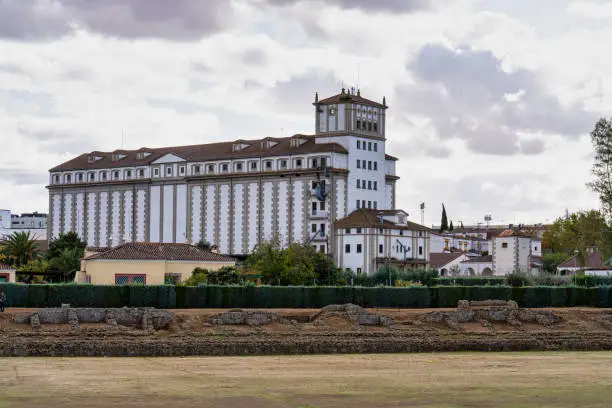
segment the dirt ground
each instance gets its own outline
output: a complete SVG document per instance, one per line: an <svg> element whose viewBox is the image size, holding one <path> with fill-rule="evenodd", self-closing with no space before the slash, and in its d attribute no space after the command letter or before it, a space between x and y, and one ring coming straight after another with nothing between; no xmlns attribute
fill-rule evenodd
<svg viewBox="0 0 612 408"><path fill-rule="evenodd" d="M0 407L162 407L271 408L376 407L415 407L444 408L491 407L500 408L581 407L586 408L609 407L612 396L612 352L550 353L447 353L425 354L319 356L149 358L19 358L3 359L0 365Z"/></svg>

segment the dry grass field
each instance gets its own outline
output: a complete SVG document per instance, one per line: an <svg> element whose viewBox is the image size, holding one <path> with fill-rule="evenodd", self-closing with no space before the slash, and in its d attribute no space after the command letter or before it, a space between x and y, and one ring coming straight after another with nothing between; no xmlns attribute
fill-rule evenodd
<svg viewBox="0 0 612 408"><path fill-rule="evenodd" d="M434 354L252 357L154 358L5 358L0 365L0 407L187 407L244 408L285 407L437 407L441 408L462 407L610 407L612 399L612 353L606 352L565 353L458 353Z"/></svg>

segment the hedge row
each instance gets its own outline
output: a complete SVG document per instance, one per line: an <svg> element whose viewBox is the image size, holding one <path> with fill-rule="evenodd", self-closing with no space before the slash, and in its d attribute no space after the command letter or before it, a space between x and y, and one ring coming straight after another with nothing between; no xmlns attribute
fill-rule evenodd
<svg viewBox="0 0 612 408"><path fill-rule="evenodd" d="M612 285L612 276L597 276L579 275L575 275L572 280L575 284L579 286L585 286L589 287L604 286Z"/></svg>
<svg viewBox="0 0 612 408"><path fill-rule="evenodd" d="M365 307L400 307L404 308L455 307L459 300L484 300L491 299L514 300L524 307L560 307L577 306L612 307L612 286L592 288L582 287L519 287L497 286L453 286L397 288L379 287L375 288L355 287L287 287L223 286L212 285L195 287L173 286L104 286L82 285L31 285L5 284L0 286L6 292L8 307L57 307L64 303L77 307L121 307L126 306L188 309L186 308L319 308L329 304L353 303Z"/></svg>
<svg viewBox="0 0 612 408"><path fill-rule="evenodd" d="M441 286L488 286L497 286L505 284L505 277L482 277L440 277L434 279L434 284Z"/></svg>

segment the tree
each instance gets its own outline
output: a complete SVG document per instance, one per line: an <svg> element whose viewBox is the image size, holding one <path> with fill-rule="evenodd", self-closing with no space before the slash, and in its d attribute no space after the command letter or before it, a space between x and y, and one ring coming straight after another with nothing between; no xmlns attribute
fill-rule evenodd
<svg viewBox="0 0 612 408"><path fill-rule="evenodd" d="M61 256L62 252L66 249L76 249L76 253L78 253L79 259L83 257L87 243L81 240L77 233L73 232L69 232L64 234L60 234L58 238L51 241L49 245L49 249L47 255L48 259L56 258Z"/></svg>
<svg viewBox="0 0 612 408"><path fill-rule="evenodd" d="M440 232L443 232L448 230L449 229L448 220L444 204L442 204L442 214L441 221Z"/></svg>
<svg viewBox="0 0 612 408"><path fill-rule="evenodd" d="M39 246L32 237L30 232L15 232L9 237L5 244L6 257L11 260L15 265L19 267L28 263L28 262L36 257L39 251Z"/></svg>
<svg viewBox="0 0 612 408"><path fill-rule="evenodd" d="M62 249L57 256L53 257L50 261L51 268L63 274L65 280L70 281L74 280L75 273L80 270L80 261L82 257L81 248L77 247L67 248Z"/></svg>
<svg viewBox="0 0 612 408"><path fill-rule="evenodd" d="M452 221L450 222L449 231L453 231L454 229L453 223Z"/></svg>
<svg viewBox="0 0 612 408"><path fill-rule="evenodd" d="M212 247L212 246L208 241L200 240L195 246L201 249L206 251L210 251Z"/></svg>
<svg viewBox="0 0 612 408"><path fill-rule="evenodd" d="M554 274L557 272L557 267L567 259L568 255L564 253L551 253L547 254L543 254L542 259L542 267L543 271L547 273Z"/></svg>
<svg viewBox="0 0 612 408"><path fill-rule="evenodd" d="M272 240L259 244L249 256L245 262L246 266L259 271L262 276L262 282L270 284L278 284L280 280L281 276L288 267L288 264L285 251L281 250L278 239L272 239Z"/></svg>
<svg viewBox="0 0 612 408"><path fill-rule="evenodd" d="M549 249L552 253L558 253L565 254L567 257L576 255L580 264L584 264L587 251L590 248L597 248L607 260L612 254L612 232L610 226L601 212L594 210L580 212L564 217L558 218L544 235L543 242L544 246Z"/></svg>
<svg viewBox="0 0 612 408"><path fill-rule="evenodd" d="M596 124L594 129L591 133L591 139L595 154L594 157L594 163L592 167L592 173L595 177L594 181L587 183L588 187L598 194L604 213L608 218L612 218L612 119L608 120L602 117Z"/></svg>

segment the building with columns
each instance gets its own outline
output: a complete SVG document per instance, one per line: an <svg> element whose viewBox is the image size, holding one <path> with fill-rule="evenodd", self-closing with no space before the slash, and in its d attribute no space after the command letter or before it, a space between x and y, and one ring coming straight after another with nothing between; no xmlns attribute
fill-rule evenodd
<svg viewBox="0 0 612 408"><path fill-rule="evenodd" d="M276 238L284 247L293 242L307 242L340 260L338 231L333 225L358 209L389 210L395 209L396 159L386 153L385 99L380 103L362 97L360 92L342 90L339 94L321 100L315 95L314 108L315 133L311 135L297 134L289 137L231 141L198 145L85 153L50 170L48 236L52 239L61 233L75 231L91 246L105 247L130 242L196 243L203 240L218 246L220 253L235 256L248 255L260 242ZM371 272L376 262L362 268L364 272Z"/></svg>

